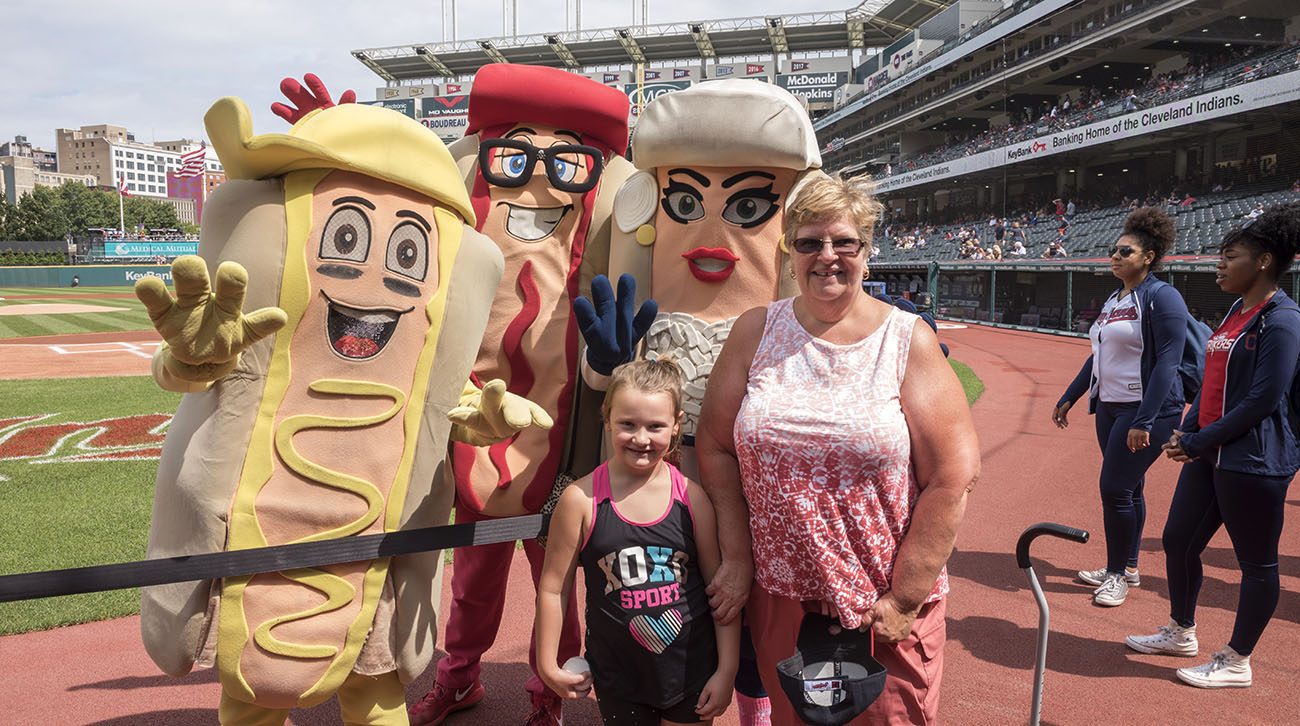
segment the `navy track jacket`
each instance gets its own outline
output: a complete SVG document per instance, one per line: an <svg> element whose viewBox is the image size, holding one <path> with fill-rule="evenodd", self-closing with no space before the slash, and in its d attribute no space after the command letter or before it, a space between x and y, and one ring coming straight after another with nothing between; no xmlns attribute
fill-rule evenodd
<svg viewBox="0 0 1300 726"><path fill-rule="evenodd" d="M1149 432L1156 418L1182 412L1185 402L1181 378L1177 371L1185 344L1187 307L1180 293L1172 286L1159 280L1149 272L1147 276L1135 289L1136 299L1142 307L1142 331L1143 345L1140 376L1143 387L1142 398L1131 428ZM1094 357L1090 355L1057 404L1074 403L1086 392L1090 392L1089 413L1095 413L1098 388L1092 374ZM1158 446L1165 442L1150 442Z"/></svg>
<svg viewBox="0 0 1300 726"><path fill-rule="evenodd" d="M1202 430L1198 426L1200 395L1193 403L1183 420L1181 446L1192 457L1213 458L1217 468L1261 476L1293 476L1300 468L1300 453L1297 449L1296 435L1290 423L1288 395L1300 355L1300 306L1279 289L1246 326L1229 351L1222 417ZM1238 298L1227 315L1237 314L1243 302Z"/></svg>

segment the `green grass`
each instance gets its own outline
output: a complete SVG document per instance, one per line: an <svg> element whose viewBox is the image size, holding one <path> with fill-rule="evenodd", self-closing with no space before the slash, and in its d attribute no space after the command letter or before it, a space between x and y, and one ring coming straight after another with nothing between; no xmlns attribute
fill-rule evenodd
<svg viewBox="0 0 1300 726"><path fill-rule="evenodd" d="M0 287L0 298L26 297L30 296L59 297L78 296L102 294L120 294L131 295L133 290L131 286L120 285L118 286L85 286L73 288L69 287Z"/></svg>
<svg viewBox="0 0 1300 726"><path fill-rule="evenodd" d="M0 510L7 514L7 525L0 529L0 575L142 560L148 533L157 460L52 463L34 464L26 460L7 460L5 434L0 432ZM179 395L159 390L150 377L0 381L0 420L24 416L58 414L35 425L80 422L151 413L172 414L179 402ZM0 604L0 636L137 614L140 591L132 589ZM950 360L971 405L981 396L985 386L965 363ZM77 443L85 444L90 435L78 433L64 441L58 454L66 455ZM443 553L449 563L452 552Z"/></svg>
<svg viewBox="0 0 1300 726"><path fill-rule="evenodd" d="M970 367L959 361L953 359L949 359L950 364L960 381L967 398L968 405L973 405L983 392L985 387L981 380L977 377Z"/></svg>
<svg viewBox="0 0 1300 726"><path fill-rule="evenodd" d="M153 328L144 307L133 297L131 287L118 287L84 288L0 288L0 307L64 302L125 309L106 312L18 315L0 315L0 339L38 336L120 331L149 330ZM124 294L131 297L109 298L89 298L85 295L104 294Z"/></svg>
<svg viewBox="0 0 1300 726"><path fill-rule="evenodd" d="M150 519L157 460L106 461L33 464L30 460L12 459L16 438L0 444L0 472L0 510L6 514L6 525L0 529L0 575L131 561L143 558ZM74 379L0 381L0 419L47 414L57 415L28 426L90 421L149 413L173 413L180 395L160 390L150 377ZM122 590L0 604L0 635L38 630L132 614L138 611L139 590ZM73 447L87 443L91 433L77 433L62 442L53 458L84 452Z"/></svg>

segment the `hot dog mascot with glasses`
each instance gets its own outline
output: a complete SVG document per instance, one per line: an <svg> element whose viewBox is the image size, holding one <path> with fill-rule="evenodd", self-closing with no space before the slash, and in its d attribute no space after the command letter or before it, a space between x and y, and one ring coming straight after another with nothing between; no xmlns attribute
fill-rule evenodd
<svg viewBox="0 0 1300 726"><path fill-rule="evenodd" d="M253 136L251 116L242 100L224 97L205 115L206 128L229 177L208 202L198 256L182 257L173 264L176 299L156 277L141 281L136 290L165 342L154 359L154 377L167 389L187 392L170 426L159 465L148 557L163 557L350 537L447 523L454 491L446 454L448 439L479 444L505 438L529 423L550 424L544 411L506 392L499 380L480 389L467 383L504 263L496 245L473 229L476 215L453 159L441 142L418 122L386 109L354 104L311 110L286 133ZM145 648L163 671L179 677L197 665L217 667L222 687L221 724L281 724L291 708L315 706L337 692L346 724L406 724L403 685L424 672L434 654L442 555L430 553L144 589L140 622Z"/></svg>
<svg viewBox="0 0 1300 726"><path fill-rule="evenodd" d="M621 92L565 70L496 63L479 70L470 91L468 136L449 147L465 174L480 231L498 243L506 264L474 369L475 377L506 379L510 391L540 405L556 421L552 430L523 430L508 441L491 446L453 444L451 456L456 484L456 522L465 522L535 513L543 508L556 485L586 474L600 461L599 395L583 390L579 372L582 340L572 308L574 300L588 291L592 277L607 272L613 194L634 169L622 156L627 147L628 98ZM453 600L434 688L410 711L412 724L439 722L447 713L474 705L485 695L479 677L481 655L494 643L503 613L514 543L458 548L452 571ZM559 723L562 705L539 678L530 647L531 676L526 685L533 706L529 723ZM579 654L582 641L575 608L571 608L561 631L559 661ZM524 541L535 584L545 552L535 540Z"/></svg>

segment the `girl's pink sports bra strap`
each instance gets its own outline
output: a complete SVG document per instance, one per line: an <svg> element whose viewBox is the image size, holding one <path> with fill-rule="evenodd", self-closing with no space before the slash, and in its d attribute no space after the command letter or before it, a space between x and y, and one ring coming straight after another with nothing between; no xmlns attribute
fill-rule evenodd
<svg viewBox="0 0 1300 726"><path fill-rule="evenodd" d="M693 527L695 522L693 509L690 498L686 478L677 467L669 463L673 500L683 503L686 507Z"/></svg>
<svg viewBox="0 0 1300 726"><path fill-rule="evenodd" d="M595 506L598 506L600 502L611 497L611 491L608 467L608 462L604 462L597 467L593 472L592 496L593 502L593 513Z"/></svg>
<svg viewBox="0 0 1300 726"><path fill-rule="evenodd" d="M670 463L665 462L669 468L672 494L674 501L680 501L686 503L689 507L689 499L687 491L686 480L684 476L677 467Z"/></svg>

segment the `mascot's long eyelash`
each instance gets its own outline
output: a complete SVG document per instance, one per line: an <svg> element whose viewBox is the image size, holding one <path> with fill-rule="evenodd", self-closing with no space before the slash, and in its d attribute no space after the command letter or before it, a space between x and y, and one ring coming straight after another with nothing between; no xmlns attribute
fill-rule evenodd
<svg viewBox="0 0 1300 726"><path fill-rule="evenodd" d="M668 184L661 190L664 197L673 192L684 192L692 195L698 200L702 202L703 198L702 192L690 184L674 180L670 180Z"/></svg>
<svg viewBox="0 0 1300 726"><path fill-rule="evenodd" d="M780 196L772 191L772 185L770 183L762 187L753 187L739 190L727 199L727 203L729 204L739 199L750 197L754 197L763 199L769 202L776 202Z"/></svg>

